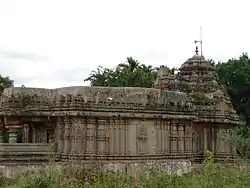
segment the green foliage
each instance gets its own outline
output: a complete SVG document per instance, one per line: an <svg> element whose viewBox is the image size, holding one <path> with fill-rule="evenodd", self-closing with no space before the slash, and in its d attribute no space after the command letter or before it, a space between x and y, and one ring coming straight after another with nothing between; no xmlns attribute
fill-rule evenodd
<svg viewBox="0 0 250 188"><path fill-rule="evenodd" d="M6 77L5 77L1 75L0 76L0 92L2 93L5 88L8 88L13 86L14 85L14 81L9 78L8 76Z"/></svg>
<svg viewBox="0 0 250 188"><path fill-rule="evenodd" d="M110 172L97 172L83 171L77 172L75 176L68 176L67 173L61 171L53 166L49 169L45 169L40 172L34 173L27 173L20 177L16 182L3 180L0 187L19 188L92 188L103 187L107 188L124 187L124 188L131 187L142 187L173 188L235 188L250 187L250 172L248 169L244 170L234 169L233 167L229 168L214 165L212 152L207 152L207 157L204 163L204 168L198 172L194 172L181 175L169 174L165 172L156 172L150 171L146 172L141 176L137 178L130 177L122 173Z"/></svg>
<svg viewBox="0 0 250 188"><path fill-rule="evenodd" d="M219 62L216 66L216 70L219 80L219 82L223 88L227 91L231 99L233 105L240 117L245 123L245 126L238 128L230 133L231 135L230 142L234 142L238 150L238 153L243 157L250 157L250 129L249 131L250 125L250 60L247 54L243 53L238 59L231 59L224 63Z"/></svg>
<svg viewBox="0 0 250 188"><path fill-rule="evenodd" d="M216 66L216 70L219 80L219 82L223 88L226 88L234 106L241 118L248 124L250 124L250 70L250 60L247 55L248 54L244 53L237 59L231 59L224 63L219 62Z"/></svg>
<svg viewBox="0 0 250 188"><path fill-rule="evenodd" d="M120 64L113 69L104 68L100 66L98 67L96 71L92 71L89 77L84 80L86 81L90 81L91 85L94 86L101 86L122 87L144 87L148 88L152 87L154 81L155 81L156 77L157 69L152 67L153 66L146 66L145 64L141 64L136 60L135 60L131 57L129 57L125 63Z"/></svg>
<svg viewBox="0 0 250 188"><path fill-rule="evenodd" d="M232 129L228 129L220 132L219 139L220 139L225 142L230 144L236 148L239 155L241 157L244 159L245 159L249 158L250 154L250 130L248 126L240 126Z"/></svg>

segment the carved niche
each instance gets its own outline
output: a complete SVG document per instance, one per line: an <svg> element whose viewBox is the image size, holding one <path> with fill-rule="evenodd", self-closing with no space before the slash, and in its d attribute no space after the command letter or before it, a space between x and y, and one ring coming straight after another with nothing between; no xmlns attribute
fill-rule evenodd
<svg viewBox="0 0 250 188"><path fill-rule="evenodd" d="M147 151L147 146L148 138L147 131L144 125L143 126L143 122L142 120L140 125L137 125L137 153L146 153Z"/></svg>

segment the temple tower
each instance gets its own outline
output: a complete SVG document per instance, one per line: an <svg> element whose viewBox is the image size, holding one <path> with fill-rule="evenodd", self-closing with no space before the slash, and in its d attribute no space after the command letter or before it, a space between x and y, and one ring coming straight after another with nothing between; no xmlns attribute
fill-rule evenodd
<svg viewBox="0 0 250 188"><path fill-rule="evenodd" d="M188 59L185 63L182 64L179 70L180 70L178 77L179 81L180 81L179 88L180 90L188 93L193 92L201 91L207 93L212 93L216 91L219 87L216 77L215 68L213 65L202 56L198 54L198 47L196 47L196 53L193 57Z"/></svg>

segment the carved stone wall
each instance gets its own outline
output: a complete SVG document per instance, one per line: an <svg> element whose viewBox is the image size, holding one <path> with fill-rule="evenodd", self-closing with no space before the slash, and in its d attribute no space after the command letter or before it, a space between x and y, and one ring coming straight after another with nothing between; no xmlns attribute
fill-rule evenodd
<svg viewBox="0 0 250 188"><path fill-rule="evenodd" d="M156 160L176 157L183 158L191 157L197 153L202 155L207 150L215 151L222 147L227 151L227 148L217 141L218 133L218 124L224 123L229 125L237 124L237 118L229 118L228 111L217 107L223 99L218 97L218 91L216 97L210 97L206 105L195 100L195 95L177 91L168 91L161 88L157 89L151 88L126 88L92 87L73 87L71 88L61 88L54 90L49 90L27 89L28 93L25 98L25 103L23 104L19 94L20 90L14 87L13 91L5 90L5 95L1 98L0 103L4 107L1 113L4 117L8 117L8 121L4 122L5 128L9 121L21 120L18 128L26 130L25 126L22 127L25 122L31 122L32 142L35 143L51 143L56 142L57 152L62 158L58 157L58 159L75 161L80 160L86 162L94 157L96 160ZM222 116L218 118L214 110L220 111ZM42 124L35 126L39 122L47 122L47 125ZM32 107L23 109L26 104ZM28 142L25 136L23 142ZM55 124L55 128L48 125ZM6 127L11 129L11 125ZM5 108L12 111L5 110Z"/></svg>
<svg viewBox="0 0 250 188"><path fill-rule="evenodd" d="M57 136L58 146L58 151L61 155L64 151L64 138L65 128L64 119L62 117L58 117L57 120L57 122L56 127L58 132L57 134L58 138Z"/></svg>
<svg viewBox="0 0 250 188"><path fill-rule="evenodd" d="M83 156L94 157L99 160L107 159L114 160L135 160L133 159L150 160L156 158L163 158L168 156L183 157L192 157L192 154L203 154L210 148L213 152L220 146L216 139L216 128L212 126L195 124L191 121L184 120L164 119L147 119L143 118L139 119L130 119L119 117L65 117L63 118L59 117L57 123L58 127L58 153L62 153L70 158L75 159L76 155L81 157L77 159L81 160Z"/></svg>

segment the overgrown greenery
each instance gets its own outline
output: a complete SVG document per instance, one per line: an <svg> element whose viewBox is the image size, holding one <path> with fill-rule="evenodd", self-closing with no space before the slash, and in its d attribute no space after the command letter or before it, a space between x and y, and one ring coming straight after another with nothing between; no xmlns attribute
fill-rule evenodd
<svg viewBox="0 0 250 188"><path fill-rule="evenodd" d="M125 174L112 172L78 172L75 176L71 177L53 167L49 169L43 170L39 173L29 173L25 174L15 181L11 181L4 179L2 179L0 187L19 188L83 188L100 187L110 188L121 187L125 188L132 187L136 188L143 187L154 188L152 187L163 188L239 188L250 187L250 172L248 169L240 170L237 168L228 168L220 166L214 166L212 153L208 152L207 158L204 164L204 168L198 172L194 172L183 175L178 175L161 172L156 172L150 171L137 178L126 176Z"/></svg>
<svg viewBox="0 0 250 188"><path fill-rule="evenodd" d="M243 53L238 59L230 59L226 62L223 62L225 63L219 62L216 66L216 70L221 86L225 87L230 97L235 108L242 119L245 120L247 125L250 125L250 60L247 54Z"/></svg>
<svg viewBox="0 0 250 188"><path fill-rule="evenodd" d="M237 132L233 133L234 141L239 142L238 146L242 148L238 148L241 155L245 155L250 156L250 98L250 60L247 54L243 53L240 57L236 59L237 58L230 59L226 62L219 62L216 66L216 70L218 77L219 82L223 88L227 91L232 101L233 105L240 117L245 123L245 125L238 127Z"/></svg>

